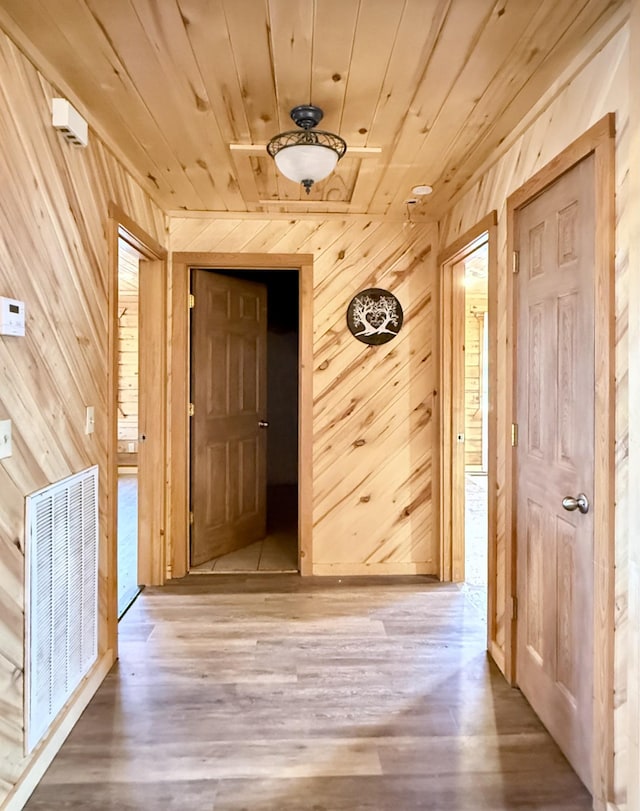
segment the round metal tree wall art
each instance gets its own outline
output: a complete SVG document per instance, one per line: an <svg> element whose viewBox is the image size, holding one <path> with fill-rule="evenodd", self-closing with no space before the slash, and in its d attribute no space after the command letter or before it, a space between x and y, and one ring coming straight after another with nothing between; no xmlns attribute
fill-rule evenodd
<svg viewBox="0 0 640 811"><path fill-rule="evenodd" d="M367 344L374 345L383 344L393 339L401 329L403 321L403 312L399 300L390 292L379 288L369 288L358 293L350 302L347 312L347 324L352 334L359 340Z"/></svg>

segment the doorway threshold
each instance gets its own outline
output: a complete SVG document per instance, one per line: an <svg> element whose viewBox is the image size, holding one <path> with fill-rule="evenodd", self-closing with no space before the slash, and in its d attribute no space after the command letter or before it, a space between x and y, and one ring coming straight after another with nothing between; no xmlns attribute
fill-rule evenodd
<svg viewBox="0 0 640 811"><path fill-rule="evenodd" d="M295 531L291 532L281 531L270 533L264 538L242 548L213 559L190 569L190 574L225 574L254 572L261 573L285 573L298 572L297 558L298 554L298 543Z"/></svg>

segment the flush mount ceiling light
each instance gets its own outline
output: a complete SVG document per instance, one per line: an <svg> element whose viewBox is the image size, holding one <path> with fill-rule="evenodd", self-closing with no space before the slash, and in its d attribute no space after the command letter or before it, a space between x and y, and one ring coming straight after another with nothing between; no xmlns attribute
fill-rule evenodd
<svg viewBox="0 0 640 811"><path fill-rule="evenodd" d="M428 195L432 193L433 189L430 185L423 184L415 186L411 190L413 194L420 196Z"/></svg>
<svg viewBox="0 0 640 811"><path fill-rule="evenodd" d="M325 179L335 168L338 161L345 154L347 147L345 140L332 133L314 129L323 117L323 111L314 105L300 105L292 109L290 113L292 119L300 129L281 133L273 137L267 145L268 154L273 158L280 173L292 181L301 183L309 195L313 183Z"/></svg>

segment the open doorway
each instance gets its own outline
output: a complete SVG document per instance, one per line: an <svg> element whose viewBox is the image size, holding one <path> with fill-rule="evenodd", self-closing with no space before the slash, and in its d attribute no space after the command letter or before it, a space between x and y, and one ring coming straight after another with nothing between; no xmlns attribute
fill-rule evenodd
<svg viewBox="0 0 640 811"><path fill-rule="evenodd" d="M191 523L190 572L196 573L263 572L299 571L298 504L299 276L298 270L254 270L192 269L191 363L191 401L194 407L191 422L190 503Z"/></svg>
<svg viewBox="0 0 640 811"><path fill-rule="evenodd" d="M465 481L464 500L464 589L470 599L482 613L486 615L488 566L488 501L487 478L488 446L488 242L484 242L462 260L464 271L464 474Z"/></svg>
<svg viewBox="0 0 640 811"><path fill-rule="evenodd" d="M166 354L167 336L166 301L167 283L166 250L114 203L109 203L109 412L107 483L109 497L106 526L109 573L107 588L108 646L118 654L118 620L137 593L139 585L161 585L166 578L165 531L166 447L167 432L166 411Z"/></svg>
<svg viewBox="0 0 640 811"><path fill-rule="evenodd" d="M441 274L440 285L441 306L440 353L441 428L440 471L441 579L460 583L463 590L491 627L495 602L495 518L493 506L495 499L495 411L491 408L496 392L491 390L491 381L495 379L495 326L492 322L491 304L495 282L491 269L495 260L495 214L491 214L440 255Z"/></svg>
<svg viewBox="0 0 640 811"><path fill-rule="evenodd" d="M117 430L117 577L118 586L117 599L118 619L122 616L139 592L138 577L138 449L139 427L139 297L140 285L139 270L141 254L122 238L118 238L118 321Z"/></svg>

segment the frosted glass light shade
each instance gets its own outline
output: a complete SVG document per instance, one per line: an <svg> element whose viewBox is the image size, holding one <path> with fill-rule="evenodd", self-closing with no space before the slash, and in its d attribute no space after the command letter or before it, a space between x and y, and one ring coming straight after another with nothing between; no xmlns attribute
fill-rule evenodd
<svg viewBox="0 0 640 811"><path fill-rule="evenodd" d="M267 145L267 152L275 161L277 168L282 175L295 182L301 183L308 195L314 182L322 180L332 173L336 166L347 150L347 144L340 136L314 128L323 117L322 109L312 105L299 105L291 110L291 118L300 129L281 133L273 137Z"/></svg>
<svg viewBox="0 0 640 811"><path fill-rule="evenodd" d="M274 159L278 170L286 177L295 182L301 183L306 180L314 182L322 180L331 174L337 165L339 155L334 149L318 144L299 144L283 147L275 154Z"/></svg>

